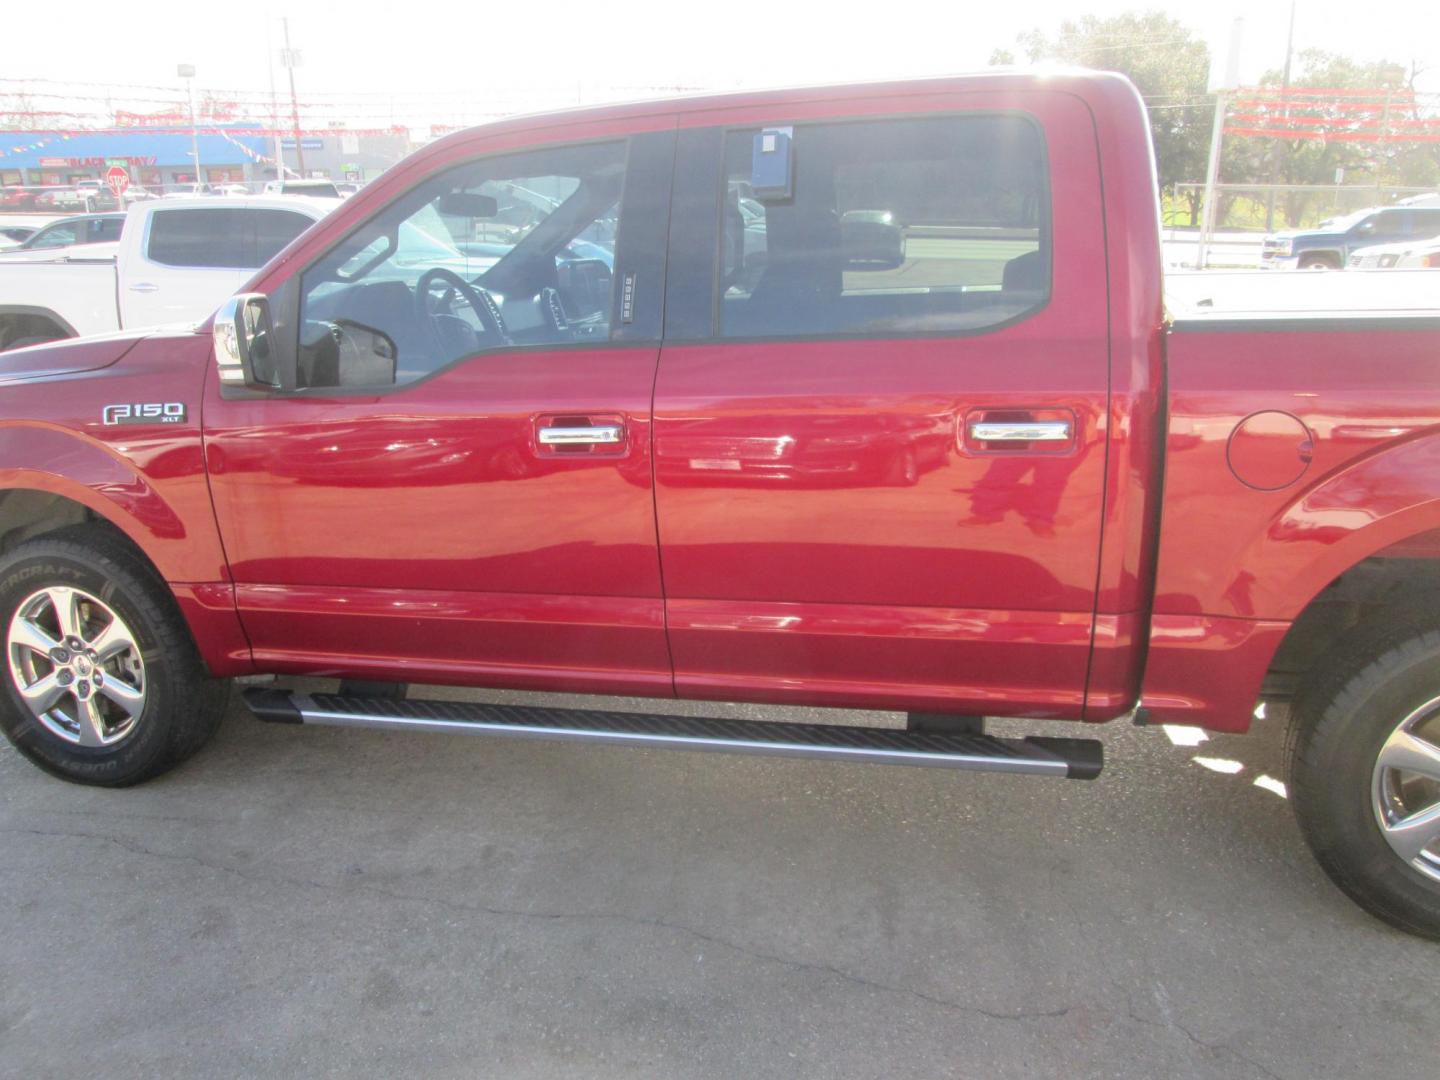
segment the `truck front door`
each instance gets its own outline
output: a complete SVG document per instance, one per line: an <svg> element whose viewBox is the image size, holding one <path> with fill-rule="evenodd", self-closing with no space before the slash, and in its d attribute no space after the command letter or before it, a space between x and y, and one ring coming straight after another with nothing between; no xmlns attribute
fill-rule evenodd
<svg viewBox="0 0 1440 1080"><path fill-rule="evenodd" d="M1094 128L1084 104L1065 94L939 95L802 104L775 116L752 109L691 114L681 119L666 331L655 397L657 510L677 692L684 696L778 700L1061 717L1080 715L1092 640L1107 435L1108 354L1105 244Z"/></svg>
<svg viewBox="0 0 1440 1080"><path fill-rule="evenodd" d="M558 689L671 693L652 501L650 405L657 356L673 130L488 154L484 147L397 193L328 249L297 257L305 267L272 294L280 389L230 395L211 385L205 415L207 464L240 612L258 660L266 669Z"/></svg>

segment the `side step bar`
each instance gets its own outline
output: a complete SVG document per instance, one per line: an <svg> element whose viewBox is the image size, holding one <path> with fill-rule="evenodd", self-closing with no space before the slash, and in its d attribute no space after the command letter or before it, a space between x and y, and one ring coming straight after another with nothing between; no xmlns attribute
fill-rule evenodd
<svg viewBox="0 0 1440 1080"><path fill-rule="evenodd" d="M747 753L1091 779L1099 775L1103 764L1102 745L1098 740L1039 737L1010 739L975 733L942 734L881 728L751 721L544 707L495 705L441 701L393 700L378 697L307 694L271 688L248 688L243 695L258 719L267 721L402 730L480 734L648 747Z"/></svg>

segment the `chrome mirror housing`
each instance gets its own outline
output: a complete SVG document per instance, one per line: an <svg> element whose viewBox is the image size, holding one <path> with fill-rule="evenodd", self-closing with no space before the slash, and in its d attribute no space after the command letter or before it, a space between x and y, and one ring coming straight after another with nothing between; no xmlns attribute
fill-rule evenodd
<svg viewBox="0 0 1440 1080"><path fill-rule="evenodd" d="M278 388L270 339L272 327L267 296L257 293L244 293L232 297L218 310L213 327L214 350L221 385L265 390Z"/></svg>

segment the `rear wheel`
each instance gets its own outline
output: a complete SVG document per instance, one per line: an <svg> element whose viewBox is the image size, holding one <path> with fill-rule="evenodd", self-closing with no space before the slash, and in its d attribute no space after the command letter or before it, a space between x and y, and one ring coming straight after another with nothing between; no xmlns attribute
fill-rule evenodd
<svg viewBox="0 0 1440 1080"><path fill-rule="evenodd" d="M1365 635L1323 666L1328 672L1297 701L1288 744L1292 804L1308 844L1331 879L1364 909L1399 928L1425 937L1440 938L1440 629L1419 615L1402 616L1386 630Z"/></svg>
<svg viewBox="0 0 1440 1080"><path fill-rule="evenodd" d="M0 729L20 752L43 769L70 781L107 786L132 785L170 769L204 744L219 723L227 698L227 683L208 677L172 596L150 568L121 537L102 527L80 526L21 544L0 561L0 629L5 633L4 689L0 696Z"/></svg>

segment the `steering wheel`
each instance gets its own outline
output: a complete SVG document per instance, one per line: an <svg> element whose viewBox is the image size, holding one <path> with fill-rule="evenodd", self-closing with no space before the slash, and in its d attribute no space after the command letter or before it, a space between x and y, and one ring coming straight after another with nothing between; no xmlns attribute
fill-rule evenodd
<svg viewBox="0 0 1440 1080"><path fill-rule="evenodd" d="M436 323L439 312L431 309L429 302L429 293L436 282L443 282L449 291L457 293L464 298L473 311L486 335L494 337L502 344L511 344L499 307L484 290L474 287L457 274L443 267L435 267L423 273L416 285L414 295L418 319L434 334L439 336L440 331Z"/></svg>

